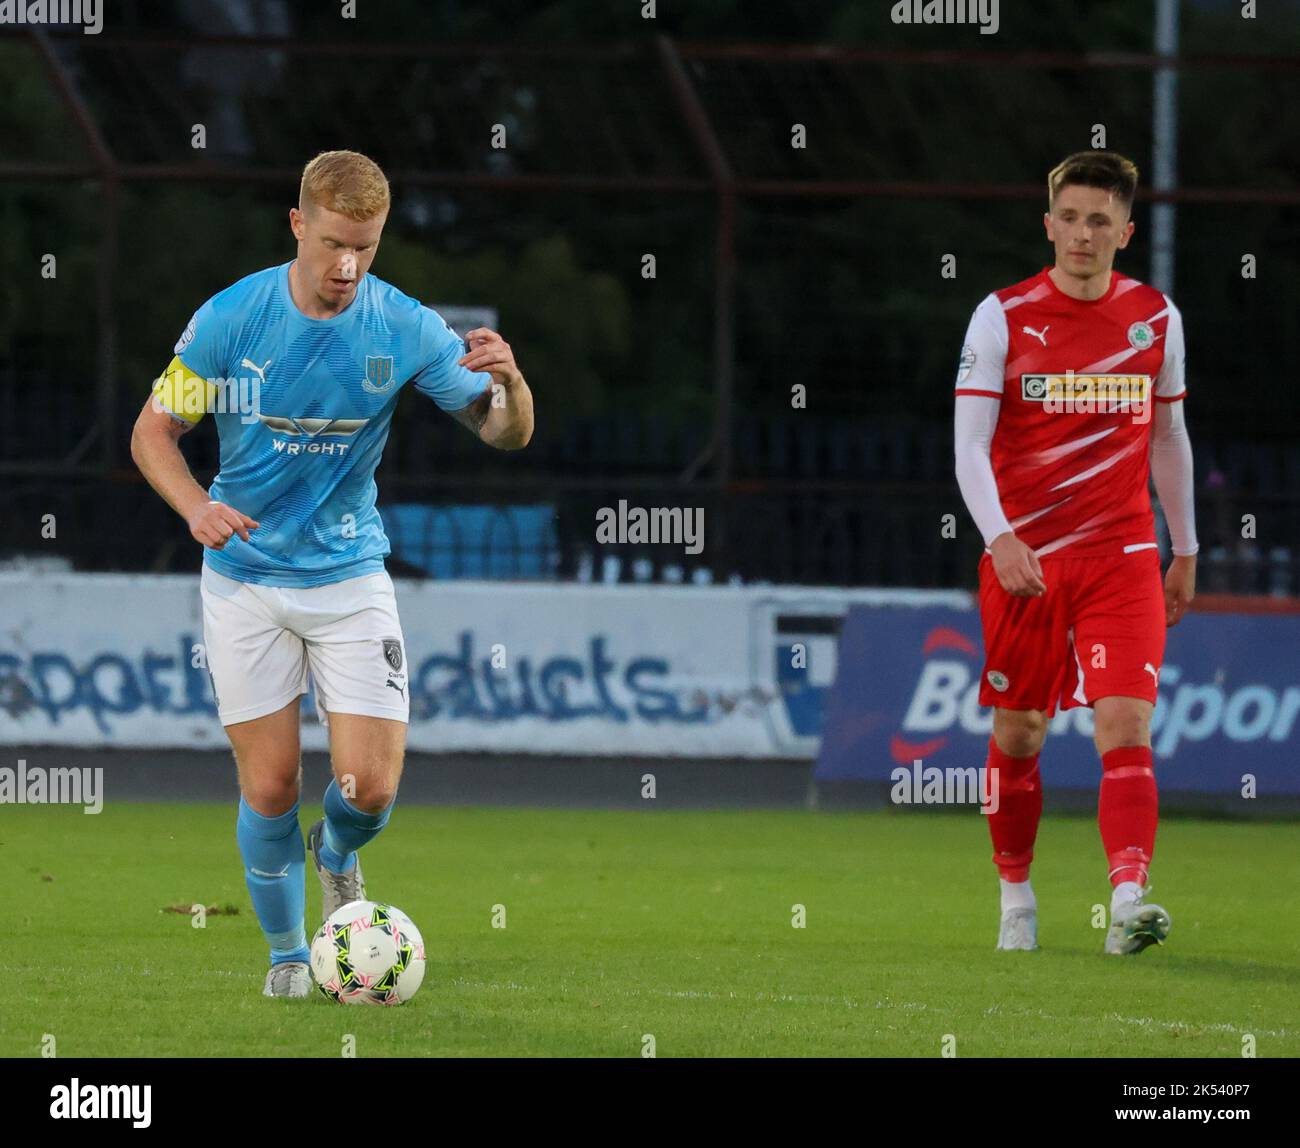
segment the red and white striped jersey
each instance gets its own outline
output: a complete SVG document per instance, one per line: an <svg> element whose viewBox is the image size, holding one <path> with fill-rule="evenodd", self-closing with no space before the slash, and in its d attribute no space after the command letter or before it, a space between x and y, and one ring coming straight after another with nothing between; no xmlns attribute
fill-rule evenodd
<svg viewBox="0 0 1300 1148"><path fill-rule="evenodd" d="M1185 397L1182 317L1171 301L1158 290L1113 271L1108 293L1092 301L1075 300L1058 289L1046 270L983 299L969 325L956 383L956 395L987 396L1001 401L989 455L1001 506L1017 536L1040 556L1067 550L1073 556L1115 553L1118 548L1138 549L1156 545L1148 487L1149 453L1154 401L1174 402Z"/></svg>

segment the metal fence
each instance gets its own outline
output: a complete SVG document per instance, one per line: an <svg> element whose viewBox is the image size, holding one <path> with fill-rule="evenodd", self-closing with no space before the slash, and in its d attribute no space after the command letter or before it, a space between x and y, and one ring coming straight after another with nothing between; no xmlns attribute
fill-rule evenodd
<svg viewBox="0 0 1300 1148"><path fill-rule="evenodd" d="M282 243L254 221L279 211L307 154L349 141L383 158L399 200L390 232L450 248L492 237L519 248L579 229L589 239L574 261L606 268L626 311L594 366L556 351L585 315L549 313L539 297L501 305L539 395L539 430L527 453L495 458L448 422L403 406L378 480L387 504L442 507L536 505L553 507L552 530L527 542L437 535L454 571L473 568L491 550L512 576L968 586L979 547L953 484L949 424L952 363L969 310L986 290L1032 271L1004 237L1025 231L1047 159L989 138L989 112L1045 76L1069 72L1082 104L1103 111L1134 149L1149 148L1150 75L1167 60L1147 54L961 53L697 43L667 39L564 48L297 41L289 37L66 35L0 33L0 57L48 108L0 159L0 216L81 252L0 347L0 522L7 554L58 555L82 568L193 569L197 554L182 525L145 487L126 458L129 430L160 356L199 301L240 273L285 257ZM1292 551L1300 535L1300 417L1276 367L1300 355L1295 283L1266 266L1256 290L1233 275L1243 248L1265 251L1294 233L1300 204L1284 134L1244 143L1258 186L1186 163L1183 187L1142 198L1180 205L1180 304L1188 318L1204 573L1217 590L1297 593ZM1280 106L1300 106L1300 61L1290 57L1190 56L1177 61L1187 130L1228 130ZM707 545L699 555L595 541L595 513L620 502L704 509ZM246 227L232 268L188 264L183 237L195 226ZM1263 71L1270 81L1226 110L1214 102L1217 85ZM342 59L383 64L354 72L357 89L344 105L326 99ZM199 479L216 470L211 427L185 440ZM214 220L186 198L216 189L230 214ZM511 126L507 153L485 146L485 123ZM939 280L938 258L957 246L961 277ZM195 122L211 125L211 149L188 147ZM655 282L638 275L644 251L658 255ZM943 538L939 523L950 512L960 521L958 539ZM791 410L793 384L808 387L808 409ZM792 123L821 144L792 149ZM1007 172L1007 182L971 181L974 170ZM143 316L123 346L123 315ZM166 256L141 275L142 252ZM1146 252L1139 242L1129 256L1139 273ZM1256 537L1242 537L1244 515L1257 521ZM1258 326L1268 340L1233 335Z"/></svg>

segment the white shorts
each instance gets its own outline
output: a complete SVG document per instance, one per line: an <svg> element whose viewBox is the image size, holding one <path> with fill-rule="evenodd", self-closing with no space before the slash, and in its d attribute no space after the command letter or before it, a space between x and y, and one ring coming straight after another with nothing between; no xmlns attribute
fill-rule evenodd
<svg viewBox="0 0 1300 1148"><path fill-rule="evenodd" d="M264 586L232 580L203 564L201 582L206 654L222 725L231 725L274 713L308 690L308 672L315 686L317 712L326 725L328 712L359 714L409 721L406 657L391 578L384 571L325 586L302 588Z"/></svg>

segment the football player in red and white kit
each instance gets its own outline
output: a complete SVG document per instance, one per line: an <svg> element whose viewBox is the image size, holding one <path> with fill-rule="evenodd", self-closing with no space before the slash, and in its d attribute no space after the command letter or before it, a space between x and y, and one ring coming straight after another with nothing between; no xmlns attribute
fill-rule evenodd
<svg viewBox="0 0 1300 1148"><path fill-rule="evenodd" d="M983 299L971 319L959 368L955 404L956 473L963 498L987 546L979 568L979 600L986 656L979 701L995 708L987 767L999 808L988 817L1001 884L1000 949L1036 949L1036 901L1028 876L1042 804L1037 758L1056 707L1091 706L1101 768L1099 824L1113 891L1105 953L1136 953L1168 936L1171 916L1145 898L1157 824L1157 793L1149 731L1168 626L1177 623L1194 597L1196 540L1193 507L1192 454L1184 423L1184 344L1181 314L1162 292L1111 270L1116 251L1126 247L1135 229L1130 214L1139 174L1132 162L1110 151L1073 154L1050 173L1046 232L1055 249L1055 265ZM1162 582L1147 475L1152 476L1168 523L1174 557Z"/></svg>

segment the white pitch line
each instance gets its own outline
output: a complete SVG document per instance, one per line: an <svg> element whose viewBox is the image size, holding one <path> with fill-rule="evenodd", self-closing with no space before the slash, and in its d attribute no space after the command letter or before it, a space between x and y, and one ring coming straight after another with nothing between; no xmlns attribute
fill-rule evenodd
<svg viewBox="0 0 1300 1148"><path fill-rule="evenodd" d="M905 1011L926 1011L937 1007L925 1002L880 1000L867 1002L845 997L759 992L742 998L759 1002L836 1005L852 1009L897 1009ZM1121 1023L1170 1030L1214 1032L1284 1038L1296 1036L1290 1029L1259 1029L1212 1022L1159 1021L1149 1017L1131 1017L1109 1012L1098 1019ZM734 990L724 994L712 991L621 988L613 990L619 995L634 996L652 995L680 999L727 1000L741 999ZM1017 1017L1034 1017L1051 1023L1072 1022L1088 1019L1084 1016L1066 1016L1019 1008L1004 1011L999 1004L983 1011L986 1016L994 1012ZM456 977L449 983L467 988L493 991L503 989L528 992L540 991L533 987L516 983L475 982ZM609 992L607 984L599 990Z"/></svg>

